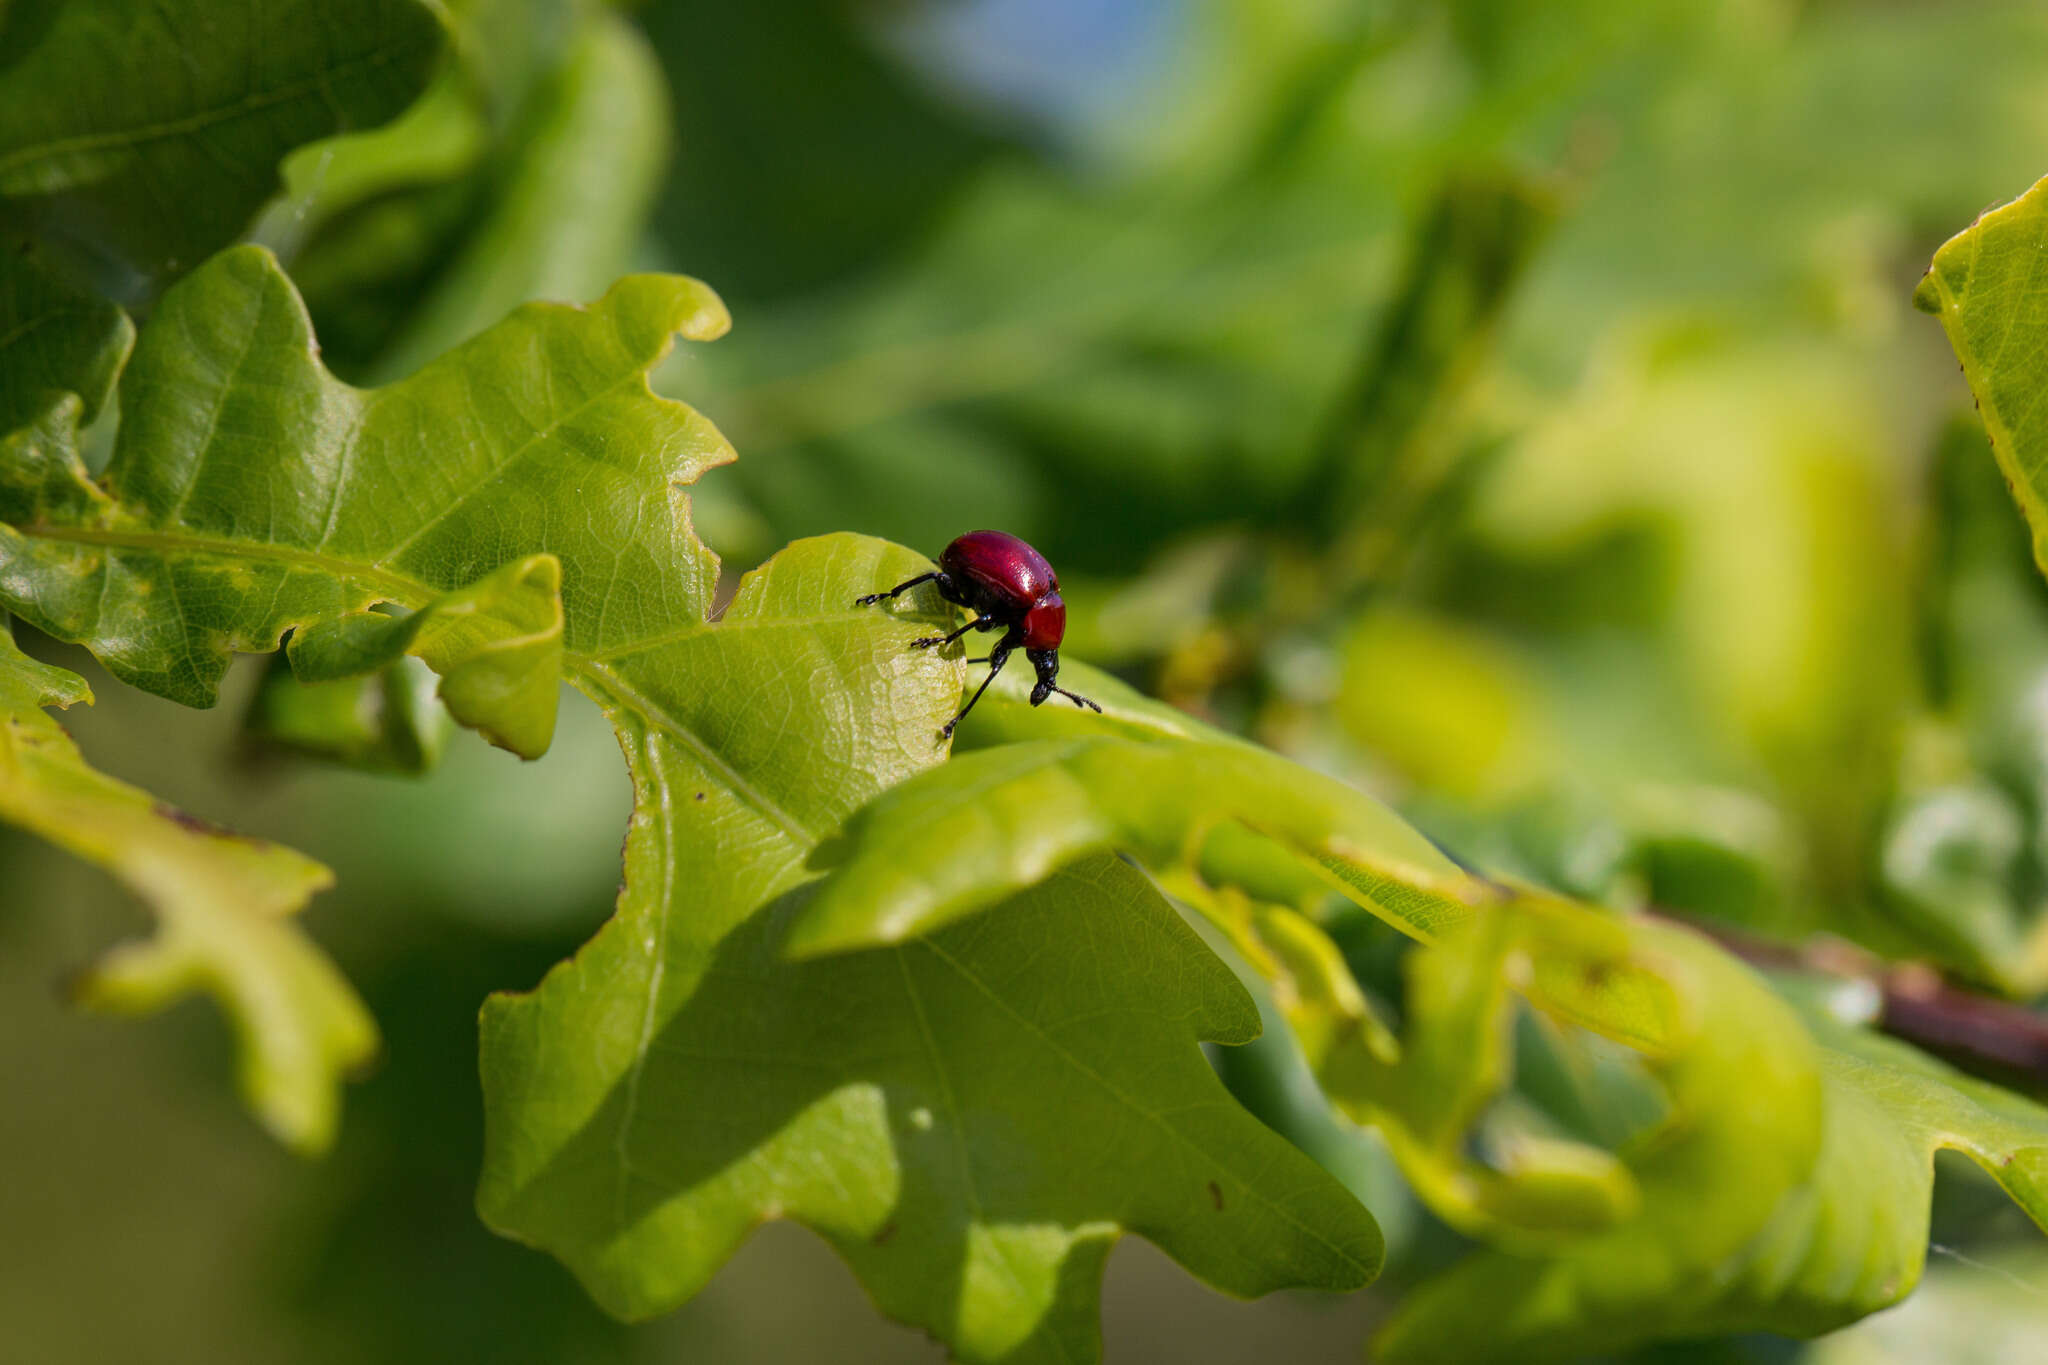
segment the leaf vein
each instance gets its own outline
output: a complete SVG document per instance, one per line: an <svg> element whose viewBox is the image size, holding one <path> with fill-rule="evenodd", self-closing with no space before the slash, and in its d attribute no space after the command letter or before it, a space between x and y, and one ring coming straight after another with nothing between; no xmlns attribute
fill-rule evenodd
<svg viewBox="0 0 2048 1365"><path fill-rule="evenodd" d="M341 63L313 77L265 92L246 94L231 102L158 123L76 136L21 148L0 157L0 179L11 178L40 161L51 161L113 148L132 149L146 144L197 132L319 91L335 76L351 74L356 70L386 67L405 47L404 43L394 43Z"/></svg>
<svg viewBox="0 0 2048 1365"><path fill-rule="evenodd" d="M911 941L944 962L999 1009L1040 1040L1048 1050L1094 1082L1133 1113L1159 1128L1177 1145L1191 1151L1208 1161L1238 1174L1247 1197L1266 1208L1270 1214L1318 1244L1364 1276L1370 1276L1377 1267L1363 1262L1260 1192L1256 1177L1236 1173L1230 1162L1200 1148L1155 1112L1143 1106L1057 1041L984 982L976 973L928 937Z"/></svg>

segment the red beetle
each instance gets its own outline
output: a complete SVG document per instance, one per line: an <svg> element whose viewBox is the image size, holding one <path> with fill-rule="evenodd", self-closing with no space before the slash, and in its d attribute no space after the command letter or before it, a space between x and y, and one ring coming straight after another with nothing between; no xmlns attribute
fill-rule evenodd
<svg viewBox="0 0 2048 1365"><path fill-rule="evenodd" d="M949 644L970 630L988 631L1000 626L1006 631L986 658L968 661L991 664L990 672L972 698L943 729L941 738L949 736L1004 666L1013 650L1022 646L1038 677L1029 698L1035 708L1056 692L1100 713L1101 706L1056 684L1066 616L1055 571L1038 551L1018 537L997 530L976 530L954 539L938 557L939 570L919 575L887 591L856 599L856 606L884 601L925 582L935 582L943 598L968 609L975 618L946 636L917 639L913 647L928 648Z"/></svg>

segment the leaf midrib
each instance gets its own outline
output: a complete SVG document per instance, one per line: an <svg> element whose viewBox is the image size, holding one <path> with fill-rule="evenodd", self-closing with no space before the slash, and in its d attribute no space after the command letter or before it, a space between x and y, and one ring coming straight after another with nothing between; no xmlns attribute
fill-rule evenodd
<svg viewBox="0 0 2048 1365"><path fill-rule="evenodd" d="M168 120L34 144L0 156L0 181L44 161L54 161L113 148L134 148L152 142L191 134L322 90L359 69L387 66L407 45L396 42L327 68L313 78L257 94L244 95L235 101Z"/></svg>
<svg viewBox="0 0 2048 1365"><path fill-rule="evenodd" d="M1249 1198L1265 1207L1269 1214L1327 1250L1333 1258L1355 1269L1363 1283L1376 1269L1295 1216L1281 1204L1263 1194L1255 1180L1238 1172L1233 1162L1201 1147L1164 1117L1131 1097L1112 1081L1062 1045L963 962L946 951L934 938L927 937L914 940L898 952L920 947L947 966L1016 1023L1018 1027L1038 1039L1048 1052L1094 1083L1130 1111L1162 1131L1176 1145L1222 1167L1240 1182Z"/></svg>
<svg viewBox="0 0 2048 1365"><path fill-rule="evenodd" d="M357 562L270 542L255 542L156 530L134 531L60 526L34 521L14 528L21 534L35 538L90 545L280 563L316 570L332 576L374 585L399 603L417 609L440 591L411 578Z"/></svg>
<svg viewBox="0 0 2048 1365"><path fill-rule="evenodd" d="M91 305L81 303L53 307L23 321L11 330L0 334L0 350L10 348L29 335L46 327L80 319L91 321L104 317L104 311Z"/></svg>
<svg viewBox="0 0 2048 1365"><path fill-rule="evenodd" d="M415 611L442 594L442 590L403 575L314 551L275 544L168 532L75 528L33 523L13 528L23 535L79 544L287 564L370 586L388 599ZM638 644L593 655L564 649L563 664L567 678L601 704L633 712L650 727L674 737L719 777L733 794L794 838L813 845L819 837L754 785L701 736L643 694L608 665L609 659L643 651ZM707 622L651 639L644 648L654 648L705 633L755 624L744 617L714 624Z"/></svg>

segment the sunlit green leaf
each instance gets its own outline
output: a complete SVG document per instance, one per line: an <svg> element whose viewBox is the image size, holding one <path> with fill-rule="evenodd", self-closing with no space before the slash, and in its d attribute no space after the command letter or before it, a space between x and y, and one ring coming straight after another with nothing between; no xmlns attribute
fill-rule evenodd
<svg viewBox="0 0 2048 1365"><path fill-rule="evenodd" d="M688 548L685 505L677 498L659 509L668 535L627 547L567 507L686 477L730 455L714 428L684 409L653 406L640 368L667 349L673 332L716 335L725 315L710 292L686 279L631 277L593 309L530 308L404 383L366 392L337 382L317 365L303 308L267 254L240 248L167 293L123 380L124 420L106 478L91 481L76 460L65 407L14 437L0 475L0 599L49 633L89 645L118 677L188 704L209 705L231 650L270 651L287 630L320 626L294 647L315 677L382 665L397 648L420 654L445 675L442 692L460 716L521 753L539 753L550 731L561 650L595 651L664 616L678 587L713 570ZM582 569L561 575L562 600L575 609L566 630L551 597L558 569L542 554L510 564L518 538L555 545ZM403 623L364 610L382 601L415 611Z"/></svg>
<svg viewBox="0 0 2048 1365"><path fill-rule="evenodd" d="M1100 738L1017 742L965 756L888 791L848 822L849 855L799 919L790 939L791 951L806 955L903 940L970 914L1040 880L1047 871L1088 851L1129 850L1154 867L1170 868L1196 857L1213 828L1235 822L1288 846L1371 909L1418 936L1431 937L1467 919L1489 890L1379 804L1343 785L1243 745Z"/></svg>
<svg viewBox="0 0 2048 1365"><path fill-rule="evenodd" d="M2037 260L2048 247L2048 181L2040 182L2011 203L1989 212L1941 247L1913 296L1916 306L1939 317L1967 375L1999 466L2034 534L2035 560L2048 572L2048 410L2039 401L2048 373L2040 362L2048 325L2040 307L2043 286Z"/></svg>
<svg viewBox="0 0 2048 1365"><path fill-rule="evenodd" d="M295 674L310 683L338 680L385 668L408 654L419 658L442 676L438 696L454 718L479 730L495 744L530 758L545 752L552 737L562 660L561 565L553 556L543 554L512 561L466 587L447 594L409 615L360 614L324 620L293 634L288 653Z"/></svg>
<svg viewBox="0 0 2048 1365"><path fill-rule="evenodd" d="M1956 1147L1980 1162L2034 1220L2048 1227L2048 1111L1989 1084L1965 1077L1904 1045L1813 1016L1802 1022L1745 970L1691 935L1647 921L1598 921L1562 905L1527 920L1521 905L1502 908L1494 937L1528 956L1483 960L1484 935L1421 954L1416 974L1492 986L1484 1036L1499 1037L1501 982L1580 1026L1607 1033L1615 1014L1601 996L1630 974L1669 994L1676 1029L1645 1051L1647 1070L1661 1082L1670 1108L1648 1131L1613 1150L1629 1198L1609 1228L1570 1221L1555 1174L1596 1174L1599 1150L1511 1141L1475 1168L1460 1143L1479 1112L1472 1106L1507 1082L1498 1071L1465 1098L1464 1120L1439 1129L1436 1149L1418 1148L1415 1113L1443 1112L1444 1076L1470 1065L1470 1013L1414 1009L1401 1064L1379 1079L1366 1072L1328 1077L1334 1099L1383 1126L1425 1199L1496 1244L1413 1294L1378 1344L1388 1360L1491 1357L1561 1359L1655 1340L1763 1330L1812 1337L1891 1304L1911 1290L1924 1265L1934 1149ZM1499 1316L1474 1320L1472 1302L1497 1305ZM1593 950L1571 965L1571 943Z"/></svg>
<svg viewBox="0 0 2048 1365"><path fill-rule="evenodd" d="M0 617L0 817L106 869L150 905L159 925L153 937L113 948L77 980L76 997L88 1007L122 1013L153 1012L196 990L213 995L230 1018L239 1044L238 1078L247 1101L281 1140L307 1153L323 1150L334 1138L342 1078L368 1060L378 1046L375 1026L347 982L288 918L332 880L329 870L288 848L221 830L87 767L69 737L41 708L92 700L83 679L20 654Z"/></svg>
<svg viewBox="0 0 2048 1365"><path fill-rule="evenodd" d="M386 667L404 650L440 669L449 707L524 752L541 746L561 675L596 698L619 732L637 788L622 907L607 930L532 996L491 1006L484 1039L490 1133L481 1203L493 1222L562 1256L613 1311L644 1317L689 1295L763 1217L798 1216L830 1234L886 1307L975 1359L1084 1358L1095 1352L1099 1268L1116 1235L1139 1230L1222 1287L1247 1295L1288 1284L1356 1286L1378 1267L1378 1231L1338 1183L1229 1101L1196 1043L1250 1037L1256 1013L1234 980L1136 873L1112 860L919 947L784 967L777 956L817 842L884 785L942 760L937 727L961 696L958 663L907 647L938 603L931 591L905 603L923 622L851 604L861 590L907 578L922 560L908 550L846 535L798 544L749 577L714 624L715 561L689 531L686 483L731 454L709 422L647 391L644 375L677 333L716 335L724 312L701 285L669 277L630 277L590 309L531 305L409 379L374 391L348 388L318 367L298 299L264 252L228 252L165 295L123 379L123 427L104 483L87 478L68 445L78 401L66 397L0 451L0 587L37 622L90 645L121 675L190 703L209 700L230 648L273 649L289 628L294 667L315 679ZM1076 1184L1072 1152L1131 1154ZM760 1121L691 1126L703 1107ZM760 1083L777 1058L795 1061L781 1090ZM968 1062L993 1049L1015 1059L1009 1073ZM1093 1117L1076 1118L1075 1087L1093 1087Z"/></svg>
<svg viewBox="0 0 2048 1365"><path fill-rule="evenodd" d="M1718 1332L1768 1330L1812 1336L1875 1310L1910 1290L1922 1267L1932 1147L1952 1144L1976 1155L2031 1215L2048 1220L2033 1153L2048 1131L2034 1106L1898 1048L1887 1070L1857 1069L1851 1057L1891 1046L1815 1039L1797 1014L1744 965L1689 930L1490 886L1442 864L1485 893L1453 917L1406 913L1384 885L1442 893L1423 866L1366 862L1379 887L1354 874L1360 851L1319 780L1296 769L1286 786L1264 782L1247 746L1209 739L1191 722L1175 737L1134 738L1153 718L1104 686L1105 717L1033 712L1016 687L997 685L976 732L1009 738L1029 724L1070 736L999 744L894 786L856 814L824 857L829 876L797 918L790 943L809 952L893 941L1034 885L1070 857L1112 848L1154 864L1240 939L1228 887L1209 891L1194 876L1211 819L1242 826L1324 874L1350 866L1347 893L1409 934L1439 942L1412 957L1399 1038L1324 1002L1296 1008L1311 1065L1336 1106L1382 1132L1420 1197L1487 1248L1411 1294L1378 1346L1387 1359L1550 1359ZM1511 1038L1518 995L1558 1025L1619 1043L1658 1100L1571 1134L1517 1115ZM1284 990L1312 951L1285 964L1255 937L1248 945ZM1386 816L1370 849L1400 848L1399 822ZM1317 942L1315 925L1298 920L1297 948Z"/></svg>
<svg viewBox="0 0 2048 1365"><path fill-rule="evenodd" d="M1331 1179L1231 1105L1190 1046L1198 1036L1240 1041L1254 1028L1249 1000L1135 872L1100 858L971 923L903 947L789 965L780 947L803 909L812 851L862 800L939 760L938 727L959 701L959 666L906 647L924 624L850 605L857 588L910 577L921 561L909 551L844 536L798 543L746 579L721 621L624 653L592 687L621 730L640 791L620 911L601 936L530 996L495 999L484 1016L488 1149L480 1205L493 1225L560 1254L613 1312L644 1317L692 1294L762 1217L791 1216L818 1228L840 1249L886 1312L928 1327L968 1360L1094 1358L1101 1259L1122 1230L1140 1231L1219 1287L1250 1295L1286 1283L1356 1285L1377 1266L1378 1237Z"/></svg>

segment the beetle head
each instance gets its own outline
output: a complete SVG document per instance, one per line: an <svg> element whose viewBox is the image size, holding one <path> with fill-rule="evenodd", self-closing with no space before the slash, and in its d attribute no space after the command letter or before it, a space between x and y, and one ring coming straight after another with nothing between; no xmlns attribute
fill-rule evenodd
<svg viewBox="0 0 2048 1365"><path fill-rule="evenodd" d="M1054 649L1027 649L1026 653L1037 673L1037 681L1030 694L1030 705L1037 707L1055 693L1066 696L1079 707L1086 707L1100 713L1102 709L1100 705L1065 688L1058 686L1056 680L1059 670L1058 652Z"/></svg>
<svg viewBox="0 0 2048 1365"><path fill-rule="evenodd" d="M1036 671L1037 679L1030 695L1030 704L1035 707L1041 705L1053 692L1062 690L1057 687L1056 680L1059 669L1059 657L1056 649L1027 649L1026 654Z"/></svg>

